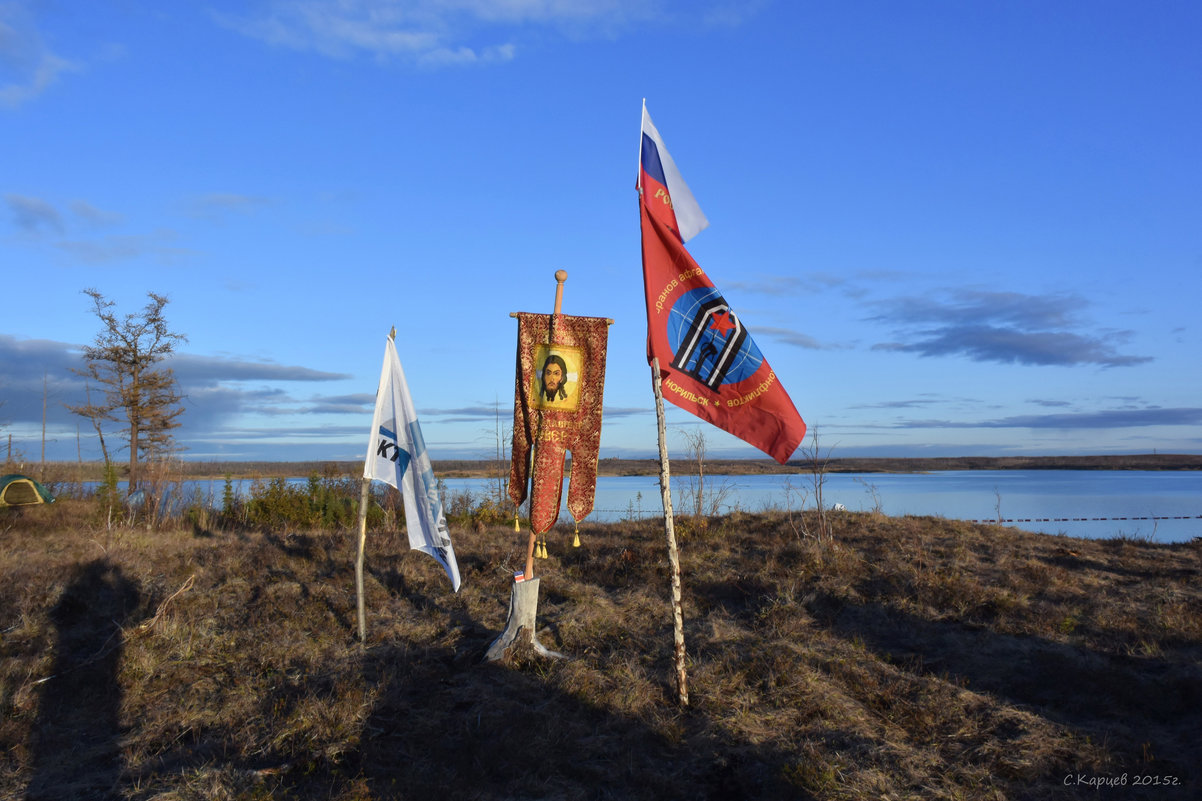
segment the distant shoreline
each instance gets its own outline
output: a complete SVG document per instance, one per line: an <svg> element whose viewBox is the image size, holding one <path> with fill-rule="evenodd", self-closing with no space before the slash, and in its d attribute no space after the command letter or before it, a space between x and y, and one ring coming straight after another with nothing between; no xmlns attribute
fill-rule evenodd
<svg viewBox="0 0 1202 801"><path fill-rule="evenodd" d="M1135 454L1131 455L918 457L913 458L871 457L832 458L824 460L826 473L916 473L962 470L1141 470L1159 471L1202 470L1202 454ZM294 477L315 474L326 476L356 476L362 468L359 461L248 462L182 461L172 465L171 472L184 479ZM782 466L769 459L705 459L704 472L713 475L740 475L810 473L814 469L809 459L794 459ZM43 472L37 462L9 465L4 472L42 473L54 480L97 480L102 474L102 465L97 462L47 462ZM492 478L509 476L509 463L492 460L434 460L433 465L436 475L443 478ZM659 475L659 460L604 458L598 462L598 474L604 476L630 476ZM678 456L671 464L673 472L688 475L696 472L695 460Z"/></svg>
<svg viewBox="0 0 1202 801"><path fill-rule="evenodd" d="M1135 455L1040 456L1022 457L923 457L913 458L867 457L832 458L823 461L826 473L917 473L964 470L1202 470L1202 455L1184 454L1143 454ZM782 466L769 459L743 460L709 459L705 463L705 471L710 474L737 475L760 474L813 473L813 463L807 459L794 459ZM658 473L658 460L615 460L601 459L598 471L603 475L637 475ZM680 472L689 472L693 466L693 459L679 458L673 462Z"/></svg>

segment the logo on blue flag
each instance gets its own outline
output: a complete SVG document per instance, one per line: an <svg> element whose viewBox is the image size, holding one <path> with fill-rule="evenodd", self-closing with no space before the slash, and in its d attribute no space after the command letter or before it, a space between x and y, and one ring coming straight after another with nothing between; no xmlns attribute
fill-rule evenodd
<svg viewBox="0 0 1202 801"><path fill-rule="evenodd" d="M667 322L667 336L673 355L671 366L712 389L728 384L735 384L752 376L765 360L739 319L714 287L699 287L684 293L671 307Z"/></svg>

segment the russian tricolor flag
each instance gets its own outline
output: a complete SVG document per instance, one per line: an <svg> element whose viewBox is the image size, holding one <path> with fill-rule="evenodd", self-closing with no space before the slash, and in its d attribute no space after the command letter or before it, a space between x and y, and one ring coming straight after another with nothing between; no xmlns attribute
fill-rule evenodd
<svg viewBox="0 0 1202 801"><path fill-rule="evenodd" d="M642 131L638 188L643 197L643 203L657 219L676 233L684 243L708 226L708 221L682 177L652 121L644 103L642 114Z"/></svg>
<svg viewBox="0 0 1202 801"><path fill-rule="evenodd" d="M802 441L807 428L789 396L740 319L686 249L683 243L709 224L666 149L643 104L639 181L643 274L648 323L647 362L659 361L663 396L677 406L748 442L784 464Z"/></svg>

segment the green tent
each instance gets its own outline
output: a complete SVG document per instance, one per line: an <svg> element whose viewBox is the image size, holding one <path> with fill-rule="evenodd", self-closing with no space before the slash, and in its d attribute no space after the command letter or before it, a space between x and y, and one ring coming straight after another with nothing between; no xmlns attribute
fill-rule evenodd
<svg viewBox="0 0 1202 801"><path fill-rule="evenodd" d="M11 474L0 477L0 508L11 506L29 505L53 502L54 498L45 487L38 482L26 476L18 474Z"/></svg>

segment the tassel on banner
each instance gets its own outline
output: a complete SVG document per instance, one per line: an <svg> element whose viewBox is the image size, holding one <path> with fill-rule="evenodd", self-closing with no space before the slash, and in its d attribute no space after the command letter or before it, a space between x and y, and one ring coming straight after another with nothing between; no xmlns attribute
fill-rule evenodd
<svg viewBox="0 0 1202 801"><path fill-rule="evenodd" d="M574 522L575 529L574 533L574 537L572 547L576 548L580 547L580 540L578 528L578 522Z"/></svg>
<svg viewBox="0 0 1202 801"><path fill-rule="evenodd" d="M513 526L515 532L521 532L518 513L515 509L515 514Z"/></svg>

